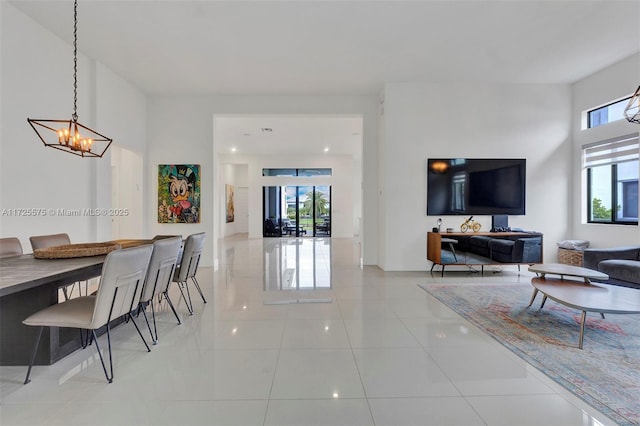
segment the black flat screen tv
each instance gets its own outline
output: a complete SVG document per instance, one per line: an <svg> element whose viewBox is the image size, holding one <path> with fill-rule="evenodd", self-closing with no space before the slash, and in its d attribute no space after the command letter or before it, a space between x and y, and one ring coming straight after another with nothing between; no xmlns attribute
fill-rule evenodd
<svg viewBox="0 0 640 426"><path fill-rule="evenodd" d="M428 159L427 180L427 215L525 215L526 186L526 159L467 159L457 158L443 159Z"/></svg>

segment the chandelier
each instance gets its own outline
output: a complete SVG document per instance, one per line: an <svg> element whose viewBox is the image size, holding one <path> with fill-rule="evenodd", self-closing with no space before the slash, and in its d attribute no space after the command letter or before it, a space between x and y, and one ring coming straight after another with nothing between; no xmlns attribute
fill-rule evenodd
<svg viewBox="0 0 640 426"><path fill-rule="evenodd" d="M624 115L627 120L632 123L640 124L640 85L636 90L634 94L630 99L624 111Z"/></svg>
<svg viewBox="0 0 640 426"><path fill-rule="evenodd" d="M77 13L78 0L74 1L74 40L73 44L74 48L73 59L74 96L73 113L70 120L54 119L35 119L27 118L28 122L36 133L45 146L61 150L76 155L83 157L102 157L109 147L113 140L78 122L77 107L77 92L78 88L77 79L77 28L78 24Z"/></svg>

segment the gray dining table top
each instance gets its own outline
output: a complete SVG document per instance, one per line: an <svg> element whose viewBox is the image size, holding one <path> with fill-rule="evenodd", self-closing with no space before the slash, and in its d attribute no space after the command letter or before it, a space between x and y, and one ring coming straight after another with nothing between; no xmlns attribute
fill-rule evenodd
<svg viewBox="0 0 640 426"><path fill-rule="evenodd" d="M100 267L104 261L106 255L61 259L35 259L32 254L8 257L0 259L0 296L3 296L34 287L67 277L82 270L91 268Z"/></svg>

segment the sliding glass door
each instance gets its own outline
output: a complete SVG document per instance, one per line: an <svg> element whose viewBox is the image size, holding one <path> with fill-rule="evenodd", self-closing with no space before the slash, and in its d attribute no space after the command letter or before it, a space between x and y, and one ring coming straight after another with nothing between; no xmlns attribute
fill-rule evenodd
<svg viewBox="0 0 640 426"><path fill-rule="evenodd" d="M263 232L263 237L278 237L287 236L296 237L331 236L331 186L284 186L280 187L272 186L263 188L264 223Z"/></svg>

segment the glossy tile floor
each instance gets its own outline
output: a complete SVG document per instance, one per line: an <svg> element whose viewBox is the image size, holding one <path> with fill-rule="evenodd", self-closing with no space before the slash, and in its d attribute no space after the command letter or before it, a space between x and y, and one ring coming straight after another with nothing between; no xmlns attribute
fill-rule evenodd
<svg viewBox="0 0 640 426"><path fill-rule="evenodd" d="M163 305L158 320L160 343L147 353L130 323L114 329L115 380L107 385L94 348L78 351L52 366L34 368L30 385L22 385L26 367L2 367L0 371L1 425L78 424L103 425L430 425L609 425L614 423L572 395L417 287L421 283L529 282L531 274L506 268L500 273L447 272L444 277L426 272L386 273L375 267L360 268L358 243L343 239L281 239L247 240L245 236L234 236L221 242L219 269L201 268L198 275L209 303L194 298L196 314L189 317L183 303L178 308L183 315L183 325L178 326L172 313Z"/></svg>

